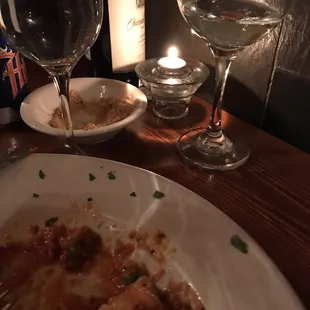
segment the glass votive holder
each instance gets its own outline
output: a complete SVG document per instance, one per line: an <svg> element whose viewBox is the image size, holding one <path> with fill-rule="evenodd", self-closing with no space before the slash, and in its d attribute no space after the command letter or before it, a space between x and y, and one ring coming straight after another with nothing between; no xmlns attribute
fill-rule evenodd
<svg viewBox="0 0 310 310"><path fill-rule="evenodd" d="M206 65L196 60L186 60L176 57L165 57L161 58L155 58L149 59L137 65L135 70L145 87L149 89L152 95L153 106L153 110L156 115L161 118L170 120L182 118L188 114L191 99L194 94L206 79L209 74L209 70Z"/></svg>

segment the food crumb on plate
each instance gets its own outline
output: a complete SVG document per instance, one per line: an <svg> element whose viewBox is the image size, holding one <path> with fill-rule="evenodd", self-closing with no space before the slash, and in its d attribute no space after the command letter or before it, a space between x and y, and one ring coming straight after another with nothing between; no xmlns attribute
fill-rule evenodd
<svg viewBox="0 0 310 310"><path fill-rule="evenodd" d="M69 95L70 106L73 125L74 130L88 130L100 128L119 122L129 116L133 111L135 107L134 106L129 98L123 99L113 97L93 99L94 100L84 100L76 90L70 90ZM58 106L54 111L48 125L54 128L64 129L65 127L62 116L61 110Z"/></svg>

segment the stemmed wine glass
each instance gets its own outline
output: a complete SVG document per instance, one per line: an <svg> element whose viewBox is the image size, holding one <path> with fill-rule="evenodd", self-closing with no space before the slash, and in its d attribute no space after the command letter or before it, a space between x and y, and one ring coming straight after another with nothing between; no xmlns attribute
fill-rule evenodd
<svg viewBox="0 0 310 310"><path fill-rule="evenodd" d="M215 58L216 80L216 87L214 100L209 125L207 129L197 129L186 133L180 137L178 144L178 149L180 153L186 160L192 164L203 168L215 170L226 170L235 168L241 165L248 159L250 152L248 148L237 138L223 132L221 124L221 113L225 86L230 67L237 54L246 47L253 44L262 38L276 27L282 21L284 14L284 8L282 0L177 0L182 16L199 37L205 41L211 50Z"/></svg>
<svg viewBox="0 0 310 310"><path fill-rule="evenodd" d="M26 57L32 60L44 68L52 77L60 98L60 104L65 126L65 142L66 152L71 153L80 154L81 152L74 141L74 136L68 96L69 90L69 81L72 70L78 61L93 44L99 34L102 22L103 14L103 0L54 0L50 1L34 0L0 0L0 25L3 32L12 45Z"/></svg>

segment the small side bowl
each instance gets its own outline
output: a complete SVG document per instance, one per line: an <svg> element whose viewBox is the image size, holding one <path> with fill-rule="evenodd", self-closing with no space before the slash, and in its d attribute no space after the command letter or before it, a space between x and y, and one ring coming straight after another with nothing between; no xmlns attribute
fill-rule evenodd
<svg viewBox="0 0 310 310"><path fill-rule="evenodd" d="M77 78L70 80L70 89L76 90L84 100L88 101L101 98L114 97L121 99L129 98L135 108L129 116L119 122L99 128L86 130L74 130L75 139L77 143L90 144L94 144L103 142L111 138L141 116L145 112L147 105L147 98L139 89L127 83L114 80L99 78ZM59 107L59 100L55 85L51 83L36 90L26 97L21 106L20 114L23 120L28 126L39 132L54 136L64 137L64 131L61 129L53 128L48 124L56 107Z"/></svg>

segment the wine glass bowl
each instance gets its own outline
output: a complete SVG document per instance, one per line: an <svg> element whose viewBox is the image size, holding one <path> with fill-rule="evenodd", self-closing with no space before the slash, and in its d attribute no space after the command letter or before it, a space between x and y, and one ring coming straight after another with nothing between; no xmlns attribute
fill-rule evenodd
<svg viewBox="0 0 310 310"><path fill-rule="evenodd" d="M183 16L190 26L211 48L215 48L225 52L235 52L243 49L259 40L272 30L281 22L283 15L283 8L276 8L263 1L247 0L200 0L196 1L188 0L178 0L179 7Z"/></svg>
<svg viewBox="0 0 310 310"><path fill-rule="evenodd" d="M51 67L59 67L69 65L76 62L85 52L88 47L93 44L97 36L100 19L96 15L96 8L95 1L83 1L83 5L81 5L81 0L75 1L56 1L56 4L48 4L43 1L15 1L15 6L12 6L11 1L2 1L1 9L2 23L3 31L12 44L18 48L20 52L30 59L42 66ZM72 7L75 2L76 7Z"/></svg>
<svg viewBox="0 0 310 310"><path fill-rule="evenodd" d="M207 129L198 129L187 133L180 137L178 144L178 150L182 157L190 163L203 168L215 170L226 170L235 168L241 165L248 159L250 152L247 146L236 137L231 136L229 133L223 132L221 121L221 114L223 102L223 96L230 67L239 52L261 39L280 24L284 15L284 5L282 0L177 0L180 11L184 19L200 38L204 40L211 50L215 58L216 78L216 86L214 100L209 125Z"/></svg>
<svg viewBox="0 0 310 310"><path fill-rule="evenodd" d="M61 108L65 124L65 135L66 139L65 146L69 149L75 146L72 123L68 98L69 84L69 79L73 68L78 61L93 44L98 36L102 22L103 14L103 0L55 0L51 1L31 0L2 0L0 3L0 23L1 29L12 45L25 56L40 65L52 76L59 95Z"/></svg>

